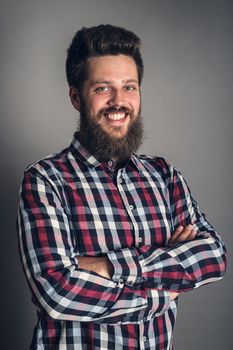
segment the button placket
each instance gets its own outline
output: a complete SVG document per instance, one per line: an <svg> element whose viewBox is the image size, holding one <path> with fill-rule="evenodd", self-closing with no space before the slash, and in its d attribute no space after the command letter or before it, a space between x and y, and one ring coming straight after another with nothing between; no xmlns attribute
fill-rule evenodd
<svg viewBox="0 0 233 350"><path fill-rule="evenodd" d="M150 309L148 316L148 320L150 320L152 317L152 311Z"/></svg>
<svg viewBox="0 0 233 350"><path fill-rule="evenodd" d="M126 193L131 191L130 190L128 187L129 179L124 175L126 175L124 171L121 169L119 169L117 176L117 185L119 193L121 196L123 202L130 218L134 229L135 238L135 242L138 242L138 238L139 232L138 225L134 217L133 213L134 205L130 204L129 203Z"/></svg>
<svg viewBox="0 0 233 350"><path fill-rule="evenodd" d="M144 336L145 329L144 324L145 323L141 322L139 324L139 332L140 346L140 350L144 350L145 348L145 339L144 341L145 337L144 339L145 334Z"/></svg>

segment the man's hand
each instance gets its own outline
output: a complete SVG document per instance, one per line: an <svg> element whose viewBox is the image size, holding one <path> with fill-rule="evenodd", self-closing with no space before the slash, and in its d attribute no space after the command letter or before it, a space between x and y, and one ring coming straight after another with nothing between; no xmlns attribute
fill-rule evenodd
<svg viewBox="0 0 233 350"><path fill-rule="evenodd" d="M171 300L172 300L176 299L179 295L181 293L171 292L170 291L170 296Z"/></svg>
<svg viewBox="0 0 233 350"><path fill-rule="evenodd" d="M100 275L106 278L111 279L113 274L113 266L107 257L96 257L84 256L86 257L80 256L75 257L78 259L79 267L86 270L98 273Z"/></svg>
<svg viewBox="0 0 233 350"><path fill-rule="evenodd" d="M179 226L175 231L171 237L168 242L168 245L171 246L175 244L175 243L192 240L196 237L197 233L196 229L193 228L193 225L189 224L184 228L183 226Z"/></svg>

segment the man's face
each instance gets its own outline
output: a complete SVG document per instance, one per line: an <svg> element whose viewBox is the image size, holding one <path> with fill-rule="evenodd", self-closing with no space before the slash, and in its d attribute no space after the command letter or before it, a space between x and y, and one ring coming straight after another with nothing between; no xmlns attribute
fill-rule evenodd
<svg viewBox="0 0 233 350"><path fill-rule="evenodd" d="M100 156L107 157L107 152L109 153L108 157L117 157L122 158L124 154L127 156L138 148L142 137L142 126L140 114L140 92L137 69L134 61L131 57L123 55L110 55L108 56L93 57L88 59L88 77L84 84L79 100L78 108L80 112L80 131L84 145L87 146L92 153L99 153L97 149L100 149ZM102 152L101 149L107 148Z"/></svg>
<svg viewBox="0 0 233 350"><path fill-rule="evenodd" d="M109 56L93 57L88 60L88 79L84 84L82 96L89 110L89 117L94 121L101 126L103 130L113 137L121 137L126 134L130 124L138 115L140 107L140 94L137 69L134 61L131 57L123 55L118 55L116 56Z"/></svg>

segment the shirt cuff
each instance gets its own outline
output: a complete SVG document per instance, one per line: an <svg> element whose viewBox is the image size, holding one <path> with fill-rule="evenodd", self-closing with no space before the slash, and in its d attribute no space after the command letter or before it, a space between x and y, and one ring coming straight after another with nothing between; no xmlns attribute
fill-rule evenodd
<svg viewBox="0 0 233 350"><path fill-rule="evenodd" d="M162 315L167 311L170 306L171 298L170 292L162 290L150 289L147 290L148 296L148 308L147 306L148 313L147 311L144 317L144 321L148 321L154 317L158 317Z"/></svg>
<svg viewBox="0 0 233 350"><path fill-rule="evenodd" d="M141 266L138 260L138 253L134 248L130 249L129 248L125 248L118 251L111 251L107 253L107 255L114 268L114 274L113 272L112 280L116 282L125 283L131 286L137 283L141 283L143 280L142 275L142 271Z"/></svg>

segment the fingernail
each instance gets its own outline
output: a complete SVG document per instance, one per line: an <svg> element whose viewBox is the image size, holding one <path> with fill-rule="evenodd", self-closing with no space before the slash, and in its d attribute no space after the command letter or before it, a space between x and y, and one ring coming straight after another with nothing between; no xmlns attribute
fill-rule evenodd
<svg viewBox="0 0 233 350"><path fill-rule="evenodd" d="M180 225L177 229L178 230L183 230L183 226Z"/></svg>

